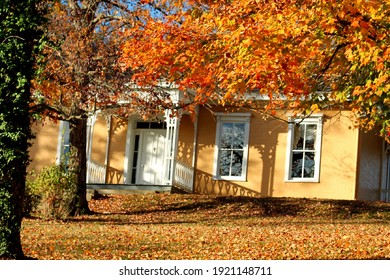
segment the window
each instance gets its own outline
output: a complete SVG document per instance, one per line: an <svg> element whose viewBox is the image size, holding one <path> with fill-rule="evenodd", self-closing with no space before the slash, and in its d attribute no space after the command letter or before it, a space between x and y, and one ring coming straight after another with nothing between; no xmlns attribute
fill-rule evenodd
<svg viewBox="0 0 390 280"><path fill-rule="evenodd" d="M61 163L66 164L68 163L69 154L70 150L69 141L69 122L65 121L60 121L60 126L58 139L56 163L59 164Z"/></svg>
<svg viewBox="0 0 390 280"><path fill-rule="evenodd" d="M322 127L322 116L314 117L299 119L290 120L288 135L286 169L286 181L311 182L319 182L319 173L321 149Z"/></svg>
<svg viewBox="0 0 390 280"><path fill-rule="evenodd" d="M216 150L215 148L214 165L214 179L239 180L243 181L246 180L247 161L248 147L249 131L250 113L239 113L231 114L217 113Z"/></svg>
<svg viewBox="0 0 390 280"><path fill-rule="evenodd" d="M135 135L134 142L133 160L132 165L131 182L131 184L135 184L136 182L136 174L137 170L138 158L140 152L139 149L140 135Z"/></svg>
<svg viewBox="0 0 390 280"><path fill-rule="evenodd" d="M137 122L136 127L138 129L165 129L167 128L166 123L167 122Z"/></svg>

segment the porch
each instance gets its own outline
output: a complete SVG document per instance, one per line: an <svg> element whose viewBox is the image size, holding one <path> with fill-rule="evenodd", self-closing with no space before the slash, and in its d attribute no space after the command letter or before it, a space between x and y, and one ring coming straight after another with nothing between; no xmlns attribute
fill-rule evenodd
<svg viewBox="0 0 390 280"><path fill-rule="evenodd" d="M172 184L168 185L133 184L107 184L106 181L108 169L106 165L92 161L88 162L87 183L87 197L90 199L98 194L120 194L143 193L192 193L193 187L194 169L181 162L175 162L174 174Z"/></svg>

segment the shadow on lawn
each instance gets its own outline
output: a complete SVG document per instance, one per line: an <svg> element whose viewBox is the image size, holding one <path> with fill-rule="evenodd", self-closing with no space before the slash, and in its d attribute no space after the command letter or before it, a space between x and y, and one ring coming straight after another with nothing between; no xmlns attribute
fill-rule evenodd
<svg viewBox="0 0 390 280"><path fill-rule="evenodd" d="M121 209L113 209L109 212L96 212L79 220L75 219L67 220L73 222L96 222L122 224L175 224L184 223L217 222L223 220L234 220L256 218L279 217L293 218L294 217L311 218L310 222L300 221L295 220L294 223L313 223L313 218L316 219L316 223L327 223L334 220L345 220L342 222L356 222L357 219L361 223L386 223L390 222L390 204L378 202L355 201L339 200L328 200L285 198L264 198L229 196L183 196L176 199L168 199L168 201L161 199L157 196L152 197L155 199L137 208L132 209L131 203L127 204ZM138 217L148 216L152 218L148 220L143 220ZM109 197L98 198L102 200L110 199Z"/></svg>
<svg viewBox="0 0 390 280"><path fill-rule="evenodd" d="M180 211L191 213L195 211L218 209L222 211L233 212L245 210L250 215L252 211L256 213L260 212L261 216L267 216L271 217L280 216L328 216L334 218L347 218L356 215L365 214L367 215L390 214L390 204L379 202L340 200L326 200L298 198L260 198L232 196L216 196L204 201L197 201L170 203L166 204L160 203L161 209L128 210L125 214L146 214L150 213Z"/></svg>

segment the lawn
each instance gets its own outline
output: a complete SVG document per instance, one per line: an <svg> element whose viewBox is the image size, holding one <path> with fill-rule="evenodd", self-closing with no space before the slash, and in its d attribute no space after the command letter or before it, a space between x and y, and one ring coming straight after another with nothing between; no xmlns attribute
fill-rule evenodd
<svg viewBox="0 0 390 280"><path fill-rule="evenodd" d="M171 194L117 195L104 196L89 202L93 214L61 221L43 220L37 217L25 218L22 225L22 242L25 254L30 257L40 259L91 259L95 260L118 259L167 259L200 260L231 259L236 260L267 259L390 259L390 203L278 198L221 197L210 196Z"/></svg>

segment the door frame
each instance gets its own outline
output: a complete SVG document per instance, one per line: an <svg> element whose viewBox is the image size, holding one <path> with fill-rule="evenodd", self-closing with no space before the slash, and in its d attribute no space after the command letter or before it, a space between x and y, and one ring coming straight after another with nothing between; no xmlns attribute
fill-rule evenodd
<svg viewBox="0 0 390 280"><path fill-rule="evenodd" d="M137 134L138 135L140 136L139 139L139 145L137 165L135 170L132 170L132 172L136 172L135 177L135 184L150 185L148 184L153 185L157 183L145 183L142 177L142 172L138 172L141 171L143 167L144 169L143 164L142 159L144 158L144 154L146 151L146 147L149 145L145 142L146 138L145 134L150 133L156 133L155 136L158 135L158 137L163 136L164 141L163 146L165 147L166 136L166 132L165 129L136 129L133 137L135 138ZM164 168L162 168L158 173L161 178L161 185L163 184L164 176ZM163 163L165 162L165 152L164 150L159 154ZM133 159L134 157L135 152L133 146Z"/></svg>
<svg viewBox="0 0 390 280"><path fill-rule="evenodd" d="M140 170L140 159L138 158L137 162L137 166L135 170L133 170L134 150L135 141L136 135L139 135L139 146L143 142L143 138L142 131L148 130L149 131L164 131L162 134L166 142L166 131L167 131L166 127L160 129L146 128L137 128L137 122L146 122L140 118L136 116L131 116L128 120L128 126L126 136L125 156L124 163L124 184L138 184L139 180L139 174L138 170ZM165 151L163 154L163 160L165 163ZM164 120L160 120L160 122L164 123L164 126L166 126ZM151 123L156 121L145 121ZM140 146L139 148L140 153L142 153ZM135 176L135 181L134 183L133 176ZM134 171L136 174L134 175Z"/></svg>

